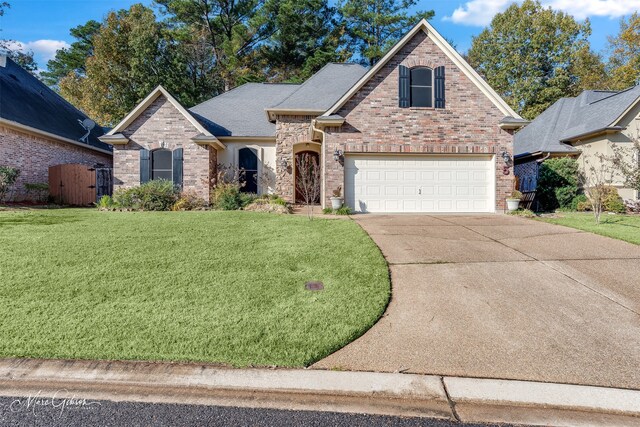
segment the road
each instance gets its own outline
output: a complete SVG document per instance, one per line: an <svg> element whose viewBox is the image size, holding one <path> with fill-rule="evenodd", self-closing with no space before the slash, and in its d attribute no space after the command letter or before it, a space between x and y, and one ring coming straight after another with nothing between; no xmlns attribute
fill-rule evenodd
<svg viewBox="0 0 640 427"><path fill-rule="evenodd" d="M488 427L484 424L463 424L433 419L378 416L355 414L226 407L208 406L97 401L36 399L0 397L0 426L83 426L173 426L223 426L227 427L242 426L260 427L293 426L321 426L374 427L378 426L393 427L415 427L419 426L438 427Z"/></svg>

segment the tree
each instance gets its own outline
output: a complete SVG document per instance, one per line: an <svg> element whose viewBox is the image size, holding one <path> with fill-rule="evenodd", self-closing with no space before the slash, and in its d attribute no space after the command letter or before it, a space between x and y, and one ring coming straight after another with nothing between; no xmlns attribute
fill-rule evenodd
<svg viewBox="0 0 640 427"><path fill-rule="evenodd" d="M0 39L0 52L5 54L15 62L29 72L37 77L37 71L38 67L36 61L35 63L33 52L29 51L23 52L21 44L12 40L4 39ZM0 16L4 16L6 10L10 8L10 3L2 1L4 2L0 2Z"/></svg>
<svg viewBox="0 0 640 427"><path fill-rule="evenodd" d="M576 87L580 85L580 76L576 71L576 65L581 54L583 61L594 61L586 54L589 50L587 38L591 32L589 20L579 24L571 15L543 7L538 0L526 0L520 4L513 4L504 12L496 15L489 26L474 38L468 56L471 65L477 69L494 89L519 113L528 120L534 118L561 97L576 91Z"/></svg>
<svg viewBox="0 0 640 427"><path fill-rule="evenodd" d="M576 96L585 90L602 90L613 89L612 83L606 70L606 66L602 59L601 55L592 51L589 47L585 45L575 54L575 58L569 71L571 75L575 76L576 82L571 88L570 92L566 95Z"/></svg>
<svg viewBox="0 0 640 427"><path fill-rule="evenodd" d="M640 83L640 14L636 12L627 19L622 18L620 22L620 31L615 37L610 36L608 40L610 55L608 67L612 78L612 83L615 88L621 90Z"/></svg>
<svg viewBox="0 0 640 427"><path fill-rule="evenodd" d="M411 14L407 10L417 4L418 0L341 0L338 6L341 17L341 22L348 38L349 47L351 51L357 54L357 59L362 63L370 66L375 64L386 52L392 46L403 36L409 26L415 25L421 19L431 19L434 15L433 10L427 11L421 11Z"/></svg>
<svg viewBox="0 0 640 427"><path fill-rule="evenodd" d="M317 157L311 155L306 152L296 156L296 188L308 209L308 216L310 220L313 219L313 207L318 201L321 195L321 169L318 163Z"/></svg>
<svg viewBox="0 0 640 427"><path fill-rule="evenodd" d="M209 93L202 94L192 80L193 76L184 60L186 55L184 46L176 42L163 23L157 22L156 17L152 10L137 3L129 9L109 13L93 38L93 56L86 59L83 74L72 71L59 81L59 90L64 97L98 121L107 125L112 125L118 122L156 87L161 84L183 102L189 104L203 96L210 96Z"/></svg>
<svg viewBox="0 0 640 427"><path fill-rule="evenodd" d="M57 51L54 59L49 60L47 64L47 71L43 71L41 74L45 83L51 86L57 86L60 81L71 73L77 76L83 76L86 72L86 58L93 56L94 48L93 39L100 29L101 24L94 20L90 20L86 23L70 29L70 34L77 40L68 48L64 48Z"/></svg>
<svg viewBox="0 0 640 427"><path fill-rule="evenodd" d="M583 154L580 158L582 163L582 167L579 176L579 181L584 192L591 206L596 225L600 223L601 216L605 209L605 203L608 196L611 192L611 187L616 175L616 168L611 160L608 156L600 154L595 154L586 158Z"/></svg>
<svg viewBox="0 0 640 427"><path fill-rule="evenodd" d="M211 62L214 66L219 80L222 86L220 90L227 91L234 87L240 82L253 79L253 75L255 58L254 54L257 46L269 37L269 24L257 13L263 4L264 0L155 0L163 9L165 13L170 15L169 19L175 28L184 28L201 36L209 51Z"/></svg>
<svg viewBox="0 0 640 427"><path fill-rule="evenodd" d="M268 31L271 35L259 49L257 53L259 58L262 63L261 67L269 81L302 81L309 77L327 63L345 61L351 54L340 47L343 41L342 33L336 22L336 9L329 6L327 0L267 0L260 12L261 16L269 26Z"/></svg>

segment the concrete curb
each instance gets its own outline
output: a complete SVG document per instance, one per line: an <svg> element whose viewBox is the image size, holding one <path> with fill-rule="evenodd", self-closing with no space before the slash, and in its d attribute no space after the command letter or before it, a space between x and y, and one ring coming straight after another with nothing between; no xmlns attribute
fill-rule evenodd
<svg viewBox="0 0 640 427"><path fill-rule="evenodd" d="M402 416L446 418L469 422L501 422L555 426L600 425L640 426L640 391L607 388L521 381L448 377L414 374L275 369L227 369L208 365L113 361L82 361L15 359L0 359L0 395L20 397L60 397L118 401L175 403L361 413Z"/></svg>

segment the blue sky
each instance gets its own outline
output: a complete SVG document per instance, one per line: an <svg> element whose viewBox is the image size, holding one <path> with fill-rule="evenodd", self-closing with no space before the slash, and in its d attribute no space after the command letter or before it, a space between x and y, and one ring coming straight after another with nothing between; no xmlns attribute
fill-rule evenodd
<svg viewBox="0 0 640 427"><path fill-rule="evenodd" d="M151 0L8 0L11 7L0 20L0 37L19 41L24 49L32 50L41 68L46 67L46 61L55 54L55 50L73 42L68 30L91 19L101 20L108 11L114 9L126 8L135 3L141 2L151 6ZM436 28L447 38L454 41L458 49L463 52L470 48L472 37L479 33L495 14L504 10L513 0L421 0L417 9L435 9L436 15L432 22ZM543 4L551 6L556 9L563 10L581 20L587 18L591 19L593 32L591 42L594 49L601 50L606 47L607 36L617 33L619 18L640 9L640 0L542 0Z"/></svg>

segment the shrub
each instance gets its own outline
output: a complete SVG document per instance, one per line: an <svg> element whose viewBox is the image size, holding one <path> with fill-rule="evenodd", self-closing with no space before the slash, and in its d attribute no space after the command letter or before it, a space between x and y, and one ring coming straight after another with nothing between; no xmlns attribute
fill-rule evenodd
<svg viewBox="0 0 640 427"><path fill-rule="evenodd" d="M351 215L352 213L352 211L350 207L346 206L343 205L343 206L336 210L335 209L335 214L338 215Z"/></svg>
<svg viewBox="0 0 640 427"><path fill-rule="evenodd" d="M49 187L48 183L25 183L24 185L25 189L29 195L33 195L33 198L38 202L45 202L49 195Z"/></svg>
<svg viewBox="0 0 640 427"><path fill-rule="evenodd" d="M331 207L327 207L322 210L323 214L328 215L326 214L331 214L333 213L333 209Z"/></svg>
<svg viewBox="0 0 640 427"><path fill-rule="evenodd" d="M20 170L16 168L7 166L0 166L0 202L4 201L5 198L11 186L15 183L17 179L20 174Z"/></svg>
<svg viewBox="0 0 640 427"><path fill-rule="evenodd" d="M570 206L570 210L575 211L580 211L579 206L583 206L585 203L589 203L587 196L583 194L578 194L580 195L575 196L572 201Z"/></svg>
<svg viewBox="0 0 640 427"><path fill-rule="evenodd" d="M578 195L578 163L575 159L566 157L554 158L547 160L540 166L537 187L537 196L544 209L549 210L554 210L558 208L570 208L573 200Z"/></svg>
<svg viewBox="0 0 640 427"><path fill-rule="evenodd" d="M241 208L240 191L240 184L219 182L211 193L211 203L214 208L220 210L237 210Z"/></svg>
<svg viewBox="0 0 640 427"><path fill-rule="evenodd" d="M241 192L239 196L239 202L240 208L244 208L250 204L258 198L257 194L253 193L247 193Z"/></svg>
<svg viewBox="0 0 640 427"><path fill-rule="evenodd" d="M171 208L172 211L185 211L192 210L201 209L206 207L207 203L194 192L192 191L183 191L178 199Z"/></svg>
<svg viewBox="0 0 640 427"><path fill-rule="evenodd" d="M518 209L518 210L510 212L507 213L515 216L519 216L528 218L532 218L536 217L535 213L532 211L528 209Z"/></svg>
<svg viewBox="0 0 640 427"><path fill-rule="evenodd" d="M170 210L177 201L179 197L179 192L172 182L164 179L160 179L150 181L139 186L125 189L120 189L115 192L113 199L116 205L121 208L130 209L137 209L149 211L163 211Z"/></svg>
<svg viewBox="0 0 640 427"><path fill-rule="evenodd" d="M100 199L96 205L101 210L105 210L113 208L115 205L113 200L111 196L107 195L103 195Z"/></svg>
<svg viewBox="0 0 640 427"><path fill-rule="evenodd" d="M608 212L621 213L625 213L626 209L623 200L619 195L617 189L609 186L603 188L604 195L603 196L603 209Z"/></svg>
<svg viewBox="0 0 640 427"><path fill-rule="evenodd" d="M517 190L513 190L509 197L511 199L518 199L518 200L522 199L522 195L523 196L521 192Z"/></svg>
<svg viewBox="0 0 640 427"><path fill-rule="evenodd" d="M640 200L633 200L629 199L624 201L627 210L631 213L640 213Z"/></svg>

